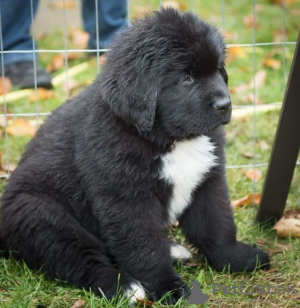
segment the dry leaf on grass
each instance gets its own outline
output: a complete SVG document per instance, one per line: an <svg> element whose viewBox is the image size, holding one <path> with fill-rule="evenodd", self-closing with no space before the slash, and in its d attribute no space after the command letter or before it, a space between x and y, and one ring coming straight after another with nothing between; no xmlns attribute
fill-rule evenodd
<svg viewBox="0 0 300 308"><path fill-rule="evenodd" d="M256 205L258 205L260 202L261 195L259 194L252 194L252 193L240 199L232 201L231 204L232 207L234 208L238 208L246 205L250 205L254 203Z"/></svg>
<svg viewBox="0 0 300 308"><path fill-rule="evenodd" d="M8 126L7 131L10 135L15 136L28 136L32 137L35 135L35 131L36 131L34 127L29 121L25 119L19 118L20 119L13 120Z"/></svg>
<svg viewBox="0 0 300 308"><path fill-rule="evenodd" d="M11 82L9 78L5 77L4 80L1 76L0 78L0 94L3 95L1 94L6 94L10 92L11 88Z"/></svg>
<svg viewBox="0 0 300 308"><path fill-rule="evenodd" d="M239 86L229 88L230 93L232 94L241 93L247 90L250 87L246 84L242 84L238 85Z"/></svg>
<svg viewBox="0 0 300 308"><path fill-rule="evenodd" d="M47 99L52 98L54 97L54 93L53 90L49 90L44 88L38 88L37 91L37 93L32 93L29 99L30 102L35 102L37 98L37 100L43 100Z"/></svg>
<svg viewBox="0 0 300 308"><path fill-rule="evenodd" d="M77 8L76 7L76 5L74 1L70 0L55 0L57 1L52 1L48 3L48 5L51 9L58 10L63 10L64 8L68 10Z"/></svg>
<svg viewBox="0 0 300 308"><path fill-rule="evenodd" d="M0 119L0 128L4 128L6 125L6 121L5 116L2 116L1 114Z"/></svg>
<svg viewBox="0 0 300 308"><path fill-rule="evenodd" d="M251 152L246 152L242 154L243 156L244 157L249 159L253 158L253 153Z"/></svg>
<svg viewBox="0 0 300 308"><path fill-rule="evenodd" d="M257 72L254 77L254 80L251 80L250 84L249 85L252 89L255 85L255 88L259 88L265 85L265 81L266 81L267 74L266 70L261 70Z"/></svg>
<svg viewBox="0 0 300 308"><path fill-rule="evenodd" d="M279 69L281 65L281 62L278 60L271 58L267 58L263 60L262 63L263 66L268 67L275 70Z"/></svg>
<svg viewBox="0 0 300 308"><path fill-rule="evenodd" d="M275 229L278 237L286 238L289 237L295 238L296 237L300 237L300 219L290 218L281 218L276 224L273 229Z"/></svg>
<svg viewBox="0 0 300 308"><path fill-rule="evenodd" d="M140 307L149 307L153 306L154 302L152 301L151 301L144 299L141 300L137 299L137 305L135 306Z"/></svg>
<svg viewBox="0 0 300 308"><path fill-rule="evenodd" d="M235 47L229 47L228 50L227 58L227 62L230 63L236 59L237 58L246 58L247 54L244 48L237 46Z"/></svg>
<svg viewBox="0 0 300 308"><path fill-rule="evenodd" d="M298 2L300 1L298 0L271 0L271 2L277 5L283 6L283 4L286 6L292 5L297 3Z"/></svg>
<svg viewBox="0 0 300 308"><path fill-rule="evenodd" d="M258 181L260 180L262 176L262 172L260 170L256 169L248 169L245 174L246 174L246 175L250 180L254 181Z"/></svg>
<svg viewBox="0 0 300 308"><path fill-rule="evenodd" d="M100 56L99 61L99 66L101 69L104 65L107 59L107 56L104 54Z"/></svg>
<svg viewBox="0 0 300 308"><path fill-rule="evenodd" d="M53 72L65 66L66 54L64 53L56 55L51 59L51 61L46 68L48 72ZM81 57L80 53L67 53L67 60L70 61L77 59Z"/></svg>
<svg viewBox="0 0 300 308"><path fill-rule="evenodd" d="M175 9L180 10L180 4L176 1L163 1L162 3L162 7L170 7Z"/></svg>
<svg viewBox="0 0 300 308"><path fill-rule="evenodd" d="M72 39L72 43L73 43L75 47L80 48L85 48L87 47L89 38L89 34L86 32L80 29L71 29L68 34L71 39Z"/></svg>
<svg viewBox="0 0 300 308"><path fill-rule="evenodd" d="M146 14L150 14L152 11L152 7L149 5L145 5L141 6L139 5L135 5L135 9L133 14L132 17L134 19L139 19L145 17Z"/></svg>
<svg viewBox="0 0 300 308"><path fill-rule="evenodd" d="M245 17L243 21L244 24L246 28L253 28L254 24L254 17L251 13L251 15ZM258 28L260 25L257 21L256 19L255 24L255 28Z"/></svg>
<svg viewBox="0 0 300 308"><path fill-rule="evenodd" d="M284 212L284 218L291 218L300 219L300 209L294 209L292 210L288 210Z"/></svg>
<svg viewBox="0 0 300 308"><path fill-rule="evenodd" d="M263 104L263 101L259 99L258 95L257 94L255 95L252 93L248 93L246 97L249 102L256 105L260 105Z"/></svg>
<svg viewBox="0 0 300 308"><path fill-rule="evenodd" d="M265 140L261 140L258 142L258 146L262 149L261 150L265 151L269 150L270 146Z"/></svg>
<svg viewBox="0 0 300 308"><path fill-rule="evenodd" d="M85 303L86 302L82 300L78 300L69 308L79 308L83 307L83 306Z"/></svg>

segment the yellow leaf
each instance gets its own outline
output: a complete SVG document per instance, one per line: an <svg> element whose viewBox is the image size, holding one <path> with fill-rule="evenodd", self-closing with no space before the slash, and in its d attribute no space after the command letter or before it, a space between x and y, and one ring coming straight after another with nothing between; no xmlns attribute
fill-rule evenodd
<svg viewBox="0 0 300 308"><path fill-rule="evenodd" d="M276 224L273 229L275 229L278 237L284 237L282 238L291 237L300 237L300 221L299 219L291 218L281 218Z"/></svg>
<svg viewBox="0 0 300 308"><path fill-rule="evenodd" d="M261 171L257 169L249 169L246 171L246 175L250 180L255 181L259 181L261 179L262 175Z"/></svg>
<svg viewBox="0 0 300 308"><path fill-rule="evenodd" d="M69 31L69 36L70 36L75 47L80 48L85 48L87 47L89 38L89 34L86 32L80 29L73 29Z"/></svg>
<svg viewBox="0 0 300 308"><path fill-rule="evenodd" d="M5 77L4 80L1 76L0 78L0 94L3 95L1 94L6 94L10 92L11 88L11 82L9 78Z"/></svg>
<svg viewBox="0 0 300 308"><path fill-rule="evenodd" d="M228 49L227 62L231 62L237 58L246 58L247 56L247 52L246 54L245 48L238 46L234 46L236 47L229 47Z"/></svg>
<svg viewBox="0 0 300 308"><path fill-rule="evenodd" d="M51 98L55 97L54 96L54 92L51 90L46 89L42 88L38 88L37 91L37 93L33 92L30 97L29 100L31 102L35 102L37 97L37 100L43 100Z"/></svg>
<svg viewBox="0 0 300 308"><path fill-rule="evenodd" d="M176 1L163 1L162 4L163 7L170 7L175 9L180 10L180 4Z"/></svg>
<svg viewBox="0 0 300 308"><path fill-rule="evenodd" d="M151 301L144 299L141 300L137 299L137 307L149 307L153 306L154 303L155 302Z"/></svg>
<svg viewBox="0 0 300 308"><path fill-rule="evenodd" d="M78 300L69 308L81 308L85 303L86 302L82 300Z"/></svg>
<svg viewBox="0 0 300 308"><path fill-rule="evenodd" d="M251 80L250 85L249 85L252 89L255 85L255 88L259 88L263 86L264 86L266 80L267 74L266 70L262 70L258 71L255 75L254 80ZM254 81L255 79L255 83Z"/></svg>
<svg viewBox="0 0 300 308"><path fill-rule="evenodd" d="M76 7L75 2L71 0L59 0L57 1L51 1L48 5L51 9L58 10L63 10L64 8L68 10L71 9L75 9Z"/></svg>
<svg viewBox="0 0 300 308"><path fill-rule="evenodd" d="M10 135L15 136L28 136L33 137L35 134L35 129L30 123L28 120L21 118L15 120L8 126L7 131Z"/></svg>
<svg viewBox="0 0 300 308"><path fill-rule="evenodd" d="M237 200L235 200L231 202L231 206L234 208L238 208L243 206L246 205L250 205L254 203L254 204L258 205L260 202L261 195L259 194L252 194L252 193L244 197Z"/></svg>
<svg viewBox="0 0 300 308"><path fill-rule="evenodd" d="M276 70L280 68L281 64L282 63L278 60L270 58L267 58L262 61L262 65L273 69Z"/></svg>

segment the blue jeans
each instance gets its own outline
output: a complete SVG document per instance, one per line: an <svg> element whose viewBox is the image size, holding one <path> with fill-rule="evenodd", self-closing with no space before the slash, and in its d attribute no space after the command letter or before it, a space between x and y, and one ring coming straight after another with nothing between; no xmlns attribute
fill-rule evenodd
<svg viewBox="0 0 300 308"><path fill-rule="evenodd" d="M30 32L30 26L32 21L31 14L31 0L0 0L0 5L1 25L3 50L17 51L15 53L3 54L4 64L12 63L26 60L33 61L34 57L33 53L18 53L17 50L29 50L37 49L37 44L32 39ZM107 48L112 40L115 33L127 27L127 0L82 0L82 14L84 25L84 29L91 35L88 44L88 49L97 49L96 14L96 6L95 1L97 1L98 7L98 20L99 42L99 49ZM38 6L40 0L32 0L32 6L33 16L35 16ZM2 56L0 56L0 64L2 61Z"/></svg>

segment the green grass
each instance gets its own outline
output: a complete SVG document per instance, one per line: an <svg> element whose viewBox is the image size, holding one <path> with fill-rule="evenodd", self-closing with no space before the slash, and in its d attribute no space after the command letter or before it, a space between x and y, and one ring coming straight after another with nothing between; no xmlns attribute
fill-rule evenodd
<svg viewBox="0 0 300 308"><path fill-rule="evenodd" d="M259 271L251 274L239 274L217 273L211 270L204 260L194 254L194 259L186 265L176 264L176 270L188 284L197 279L203 292L210 295L210 301L200 307L299 307L300 295L274 295L262 296L256 293L250 296L230 294L212 294L212 285L216 283L226 286L246 284L265 285L269 283L276 287L289 283L300 290L300 259L299 255L300 239L289 239L283 240L276 237L275 231L259 229L254 223L256 206L248 206L235 211L235 220L238 227L238 239L257 244L269 252L272 260L273 270L267 273ZM85 303L84 307L128 307L125 299L118 302L98 298L89 292L76 289L63 282L50 280L38 272L31 272L24 263L9 259L0 259L0 308L69 307L78 299L83 299ZM254 73L262 69L268 71L265 85L255 90L256 94L263 103L281 102L287 77L289 72L295 45L285 47L285 68L283 65L282 46L272 47L256 47L254 51L252 47L245 48L245 57L236 57L227 64L231 88L251 82ZM279 116L279 111L273 111L241 119L232 121L227 127L227 165L243 165L268 162ZM244 25L244 18L252 15L252 1L240 0L227 0L224 7L224 23L227 44L252 43L253 29ZM255 1L258 5L256 15L257 23L256 42L272 42L275 34L282 26L282 9L268 0ZM254 191L261 192L264 177L266 173L266 167L260 167L262 178L254 183L245 176L246 168L226 170L231 197L234 201ZM177 1L188 11L190 2L193 2L193 11L222 30L221 1L183 1ZM30 137L17 137L9 136L8 141L3 135L0 141L0 150L4 162L8 158L11 164L17 164ZM287 7L286 14L286 32L288 41L296 41L299 24L300 10L299 1ZM66 98L66 94L62 87L56 87L54 91L54 98L38 102L38 112L48 112L59 106ZM28 99L23 99L7 104L8 113L36 113L36 104ZM300 208L300 197L299 193L300 177L299 169L296 169L288 200L288 209ZM39 47L45 49L64 49L64 43L62 33L58 31L39 41ZM131 0L131 17L137 16L141 11L157 9L160 1ZM89 69L72 78L84 87L96 77L96 59L90 60ZM252 88L245 91L232 94L233 105L252 105L247 95L254 92ZM280 68L275 70L262 66L262 61L271 55L282 63ZM185 242L180 230L173 228L169 235L179 242ZM46 67L54 54L43 53L39 55L41 64ZM87 56L83 52L79 59L69 63L70 67L87 60ZM6 185L6 179L0 179L0 194ZM261 140L271 146L266 150L260 147ZM255 153L255 159L245 157L245 153ZM256 130L256 138L253 137L254 122ZM159 303L155 303L154 307L164 307ZM74 47L69 40L68 48ZM63 68L53 75L65 71ZM9 154L5 149L8 142ZM35 116L29 119L35 121ZM183 305L179 302L177 308Z"/></svg>

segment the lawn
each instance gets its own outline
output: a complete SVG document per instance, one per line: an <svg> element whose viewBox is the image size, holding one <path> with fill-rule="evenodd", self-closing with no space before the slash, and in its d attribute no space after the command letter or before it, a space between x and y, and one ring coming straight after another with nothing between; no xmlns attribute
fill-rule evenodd
<svg viewBox="0 0 300 308"><path fill-rule="evenodd" d="M255 113L233 118L227 128L227 177L232 201L253 193L261 193L267 166L263 164L268 162L280 112L280 108L261 113L258 105L282 102L283 95L291 64L295 45L287 44L284 48L280 44L275 46L235 47L228 49L228 59L227 64L232 101L235 106L251 106L256 102ZM230 274L213 272L201 257L197 257L194 250L194 259L184 265L179 263L175 265L177 271L190 286L193 280L199 280L201 290L210 296L209 301L200 307L300 307L300 301L300 239L279 239L274 230L261 230L254 222L257 206L249 204L233 210L238 228L238 239L256 244L269 252L272 262L272 269L267 272L258 271L250 274ZM99 299L89 292L76 289L63 282L50 280L38 272L31 272L24 263L9 259L0 259L0 308L70 307L79 299L85 302L84 307L128 307L126 300L108 302L104 299ZM191 9L201 17L217 26L224 33L226 41L229 45L253 43L253 8L252 1L242 0L227 0L222 8L222 1L182 1L175 1L183 11ZM300 15L300 0L285 0L286 12L284 17L280 0L256 0L255 37L257 43L279 41L282 37L282 28L285 21L286 42L295 42L298 34ZM8 113L24 113L49 112L60 105L67 97L65 86L60 85L55 87L49 99L37 96L38 100L27 97L7 103L6 108ZM6 134L0 123L0 152L3 166L8 160L12 166L18 163L26 144L31 137L26 135ZM213 295L213 284L229 286L253 283L256 286L272 286L279 289L288 285L298 287L298 294L260 294L256 292L252 295L217 292ZM84 62L88 62L88 68L75 76L69 78L70 88L75 84L71 97L95 79L97 72L97 60L88 58L83 51L73 60L69 62L69 68ZM46 36L39 34L39 48L44 49L64 49L63 32L53 32ZM130 16L134 18L158 8L160 1L132 0L130 7ZM300 207L300 173L298 167L295 172L286 208L292 210ZM53 59L54 53L41 53L40 63L46 68ZM180 231L174 226L169 235L178 242L185 243ZM253 168L252 164L259 164L256 181L251 180L249 173ZM0 195L7 182L6 178L0 178ZM32 125L36 126L36 116L24 118ZM78 48L69 35L68 48ZM63 66L52 74L56 76L65 71ZM8 124L13 126L17 117L11 116ZM0 101L0 113L4 112L4 106ZM153 307L163 307L162 303L155 303ZM45 116L39 116L40 124ZM180 302L175 307L180 307L184 304Z"/></svg>

